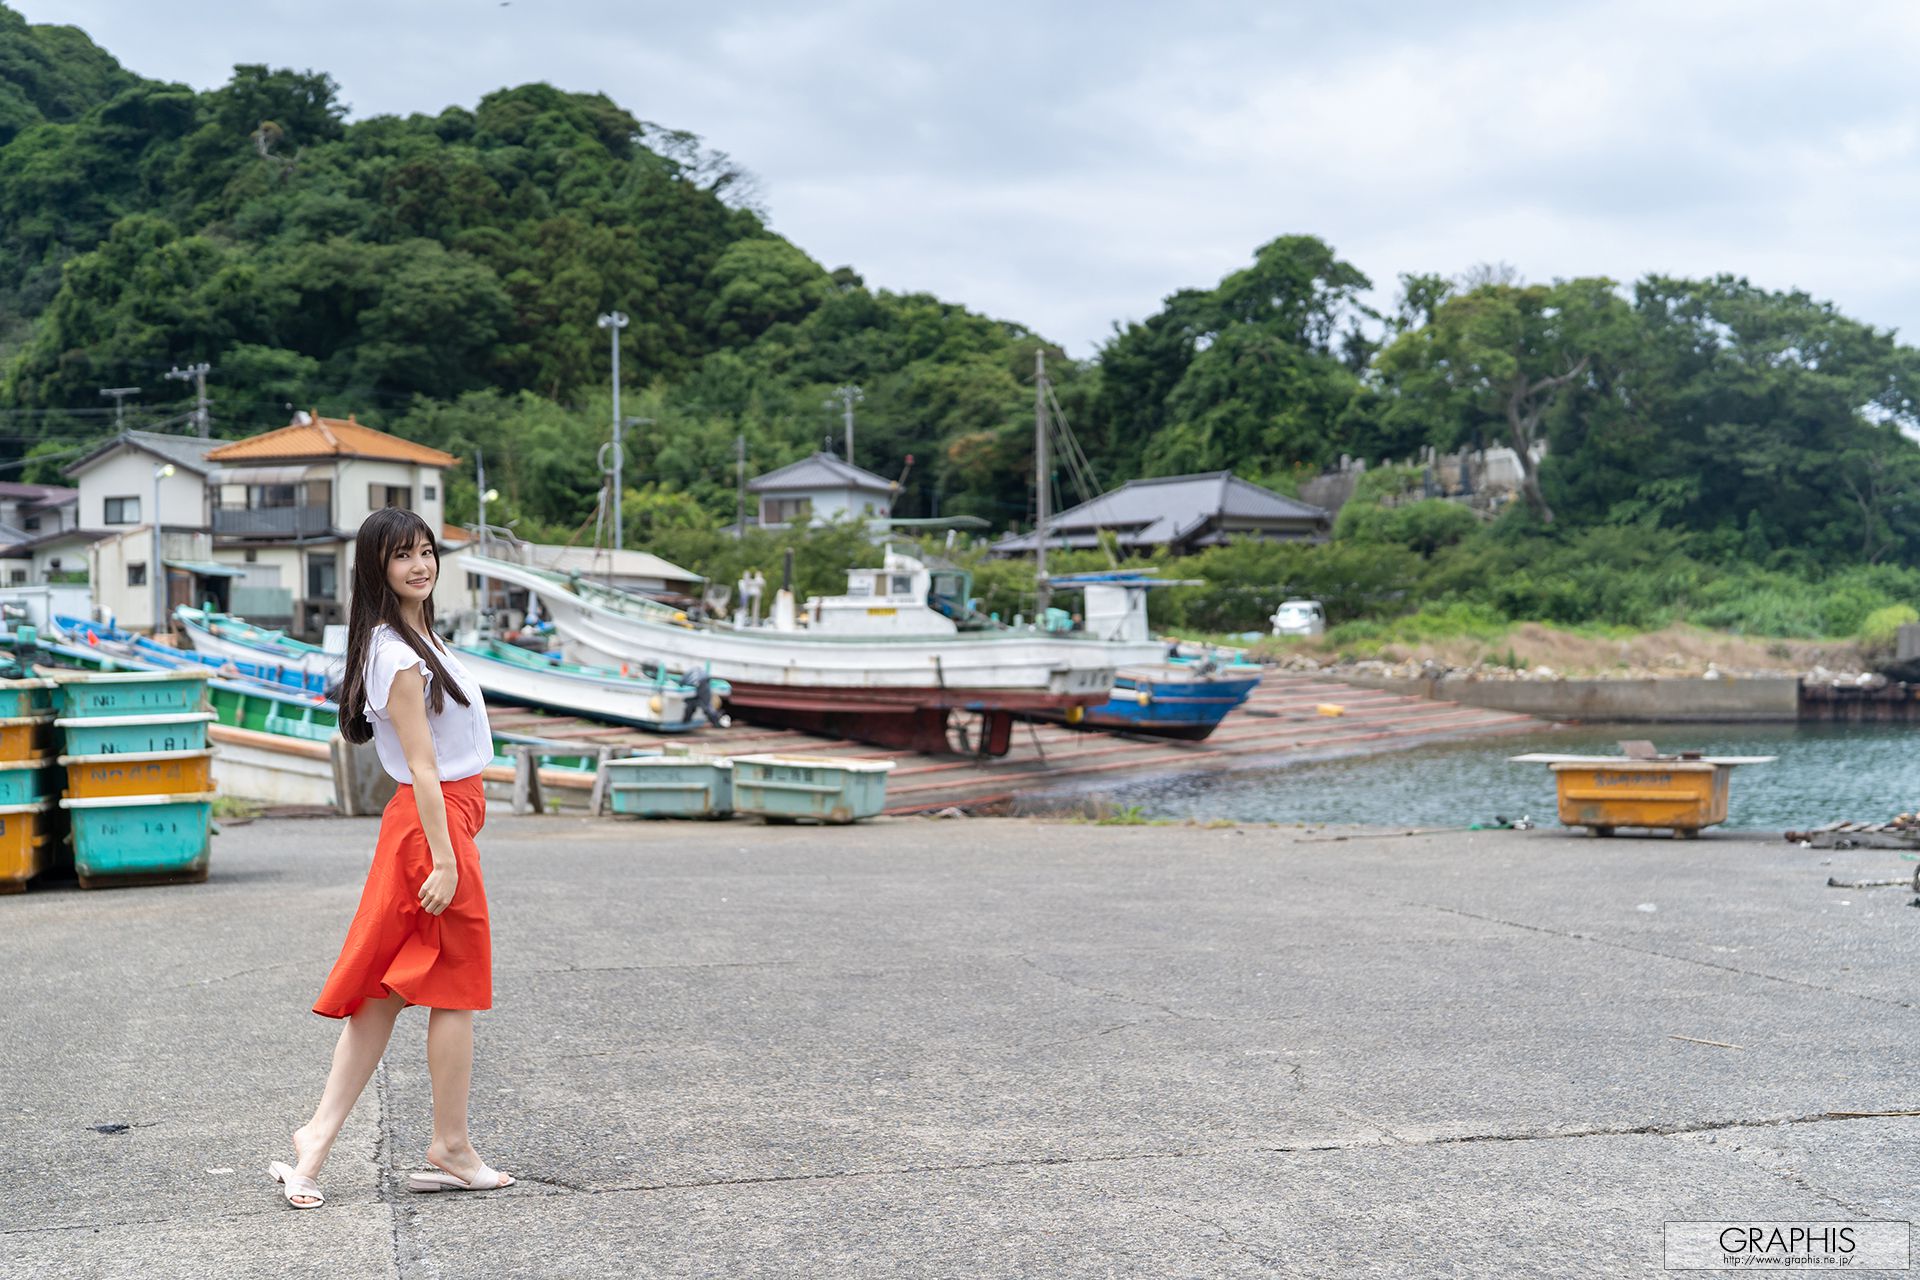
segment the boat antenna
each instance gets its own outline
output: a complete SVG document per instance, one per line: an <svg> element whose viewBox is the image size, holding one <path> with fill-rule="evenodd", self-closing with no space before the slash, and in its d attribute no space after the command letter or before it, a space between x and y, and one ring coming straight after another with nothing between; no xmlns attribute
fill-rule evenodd
<svg viewBox="0 0 1920 1280"><path fill-rule="evenodd" d="M1050 585L1047 566L1050 482L1048 455L1048 425L1047 382L1045 368L1045 348L1036 349L1035 434L1036 555L1036 618L1043 620L1050 603Z"/></svg>

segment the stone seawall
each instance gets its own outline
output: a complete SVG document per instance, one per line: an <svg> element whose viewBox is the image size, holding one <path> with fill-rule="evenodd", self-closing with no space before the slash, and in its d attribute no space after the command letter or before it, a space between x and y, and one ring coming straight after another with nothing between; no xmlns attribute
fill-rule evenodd
<svg viewBox="0 0 1920 1280"><path fill-rule="evenodd" d="M1800 680L1795 676L1727 678L1497 680L1375 677L1342 672L1338 679L1347 684L1557 720L1605 722L1792 722L1801 718Z"/></svg>

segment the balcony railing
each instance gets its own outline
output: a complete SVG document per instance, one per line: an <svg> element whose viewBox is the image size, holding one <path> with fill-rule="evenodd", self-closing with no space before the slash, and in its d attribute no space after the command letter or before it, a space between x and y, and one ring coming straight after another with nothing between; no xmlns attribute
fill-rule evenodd
<svg viewBox="0 0 1920 1280"><path fill-rule="evenodd" d="M215 507L213 511L213 533L217 536L261 537L295 537L326 533L331 527L331 512L328 506L313 505L309 506L246 508Z"/></svg>

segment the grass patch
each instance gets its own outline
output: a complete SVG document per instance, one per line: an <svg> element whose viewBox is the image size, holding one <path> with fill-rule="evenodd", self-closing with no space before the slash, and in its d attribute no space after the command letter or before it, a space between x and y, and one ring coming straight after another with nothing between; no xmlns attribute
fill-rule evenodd
<svg viewBox="0 0 1920 1280"><path fill-rule="evenodd" d="M260 803L235 796L219 795L212 802L212 817L217 820L232 821L245 821L258 817L265 807Z"/></svg>

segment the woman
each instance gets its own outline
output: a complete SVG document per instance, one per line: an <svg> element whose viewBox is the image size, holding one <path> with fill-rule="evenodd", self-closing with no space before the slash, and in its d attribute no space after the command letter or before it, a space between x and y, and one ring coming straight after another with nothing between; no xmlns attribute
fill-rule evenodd
<svg viewBox="0 0 1920 1280"><path fill-rule="evenodd" d="M431 594L439 572L434 538L424 519L409 510L383 509L367 517L358 532L344 676L339 695L341 733L352 743L374 742L382 766L401 785L384 812L373 861L359 907L313 1012L345 1021L323 1095L310 1121L293 1133L295 1163L274 1162L268 1170L294 1208L316 1208L325 1201L315 1180L341 1128L384 1053L397 1015L407 1005L430 1006L426 1045L434 1108L434 1135L425 1157L432 1170L408 1175L412 1191L485 1190L512 1185L513 1179L488 1167L473 1148L467 1130L474 1011L491 1007L490 928L474 837L485 820L482 769L493 757L491 734L480 690L471 676L434 637Z"/></svg>

